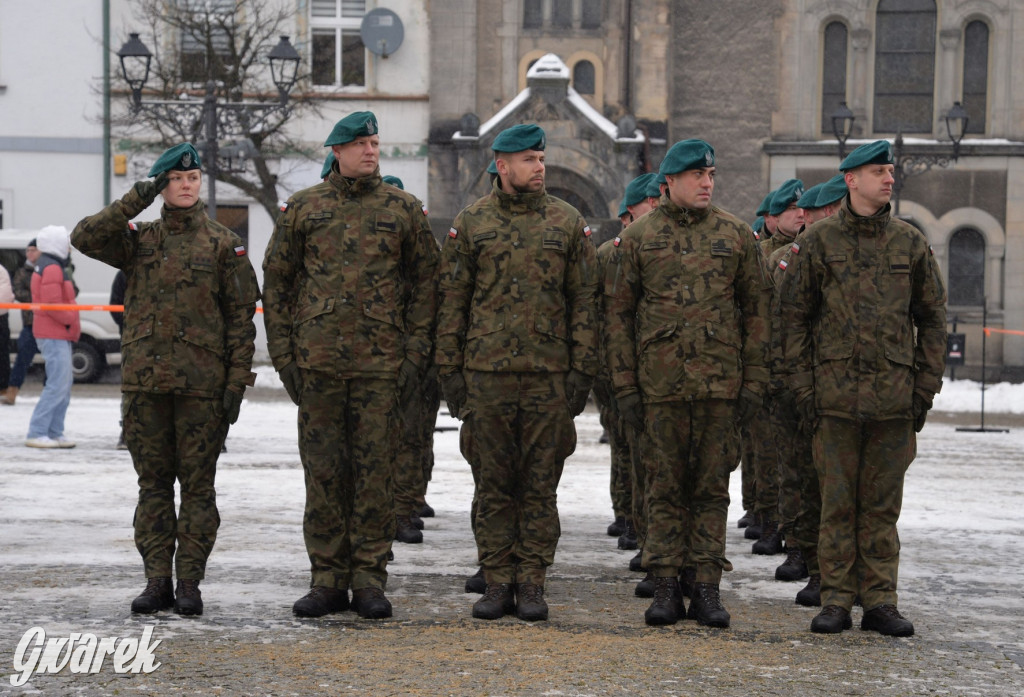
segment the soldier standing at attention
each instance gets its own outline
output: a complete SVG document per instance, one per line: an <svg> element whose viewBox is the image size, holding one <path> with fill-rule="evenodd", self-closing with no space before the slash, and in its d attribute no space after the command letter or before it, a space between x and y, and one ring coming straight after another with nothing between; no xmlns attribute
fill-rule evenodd
<svg viewBox="0 0 1024 697"><path fill-rule="evenodd" d="M544 131L536 125L516 125L499 133L492 146L499 175L490 192L459 213L443 245L440 275L436 359L450 412L464 421L460 449L474 471L476 509L474 531L486 585L484 596L473 605L473 617L493 620L513 612L523 620L546 620L549 612L543 596L546 570L553 562L560 531L556 493L565 458L575 450L576 436L573 420L584 409L597 367L595 310L596 256L588 227L577 209L545 192Z"/></svg>
<svg viewBox="0 0 1024 697"><path fill-rule="evenodd" d="M325 181L294 194L282 208L264 258L265 318L270 356L292 401L298 405L298 447L305 474L306 500L302 531L311 565L311 590L292 605L296 616L317 617L350 608L348 592L352 588L352 607L362 618L390 618L393 608L385 595L387 559L397 527L393 496L393 473L399 407L411 399L430 357L438 249L418 199L400 189L382 184L379 166L380 142L376 117L370 112L355 112L338 121L325 143L337 158Z"/></svg>
<svg viewBox="0 0 1024 697"><path fill-rule="evenodd" d="M620 238L617 253L608 263L603 287L606 314L603 337L617 402L622 417L640 432L640 453L647 470L648 531L642 560L654 578L654 599L644 616L649 625L674 624L685 615L678 577L689 541L689 561L697 566L689 616L705 626L728 627L731 618L720 602L719 585L722 571L733 569L725 554L729 475L739 462L738 423L752 416L762 402L768 380L768 309L770 292L758 246L748 225L712 204L716 155L709 143L695 139L678 142L667 153L659 170L667 179L668 191L657 208L626 229ZM693 526L683 526L688 507Z"/></svg>
<svg viewBox="0 0 1024 697"><path fill-rule="evenodd" d="M849 192L838 214L815 223L804 232L789 255L780 290L785 357L798 412L812 435L812 454L821 485L822 505L818 548L822 610L811 622L811 632L838 633L852 626L850 611L858 595L865 611L860 628L894 636L911 636L915 628L897 609L899 543L896 525L901 508L905 472L916 454L916 433L922 429L934 395L941 389L946 344L945 293L939 269L924 235L911 225L891 217L890 199L894 180L893 151L888 141L880 140L857 148L840 164Z"/></svg>
<svg viewBox="0 0 1024 697"><path fill-rule="evenodd" d="M171 606L183 615L202 615L203 604L199 588L219 525L214 485L216 464L230 425L236 421L246 386L255 384L251 368L256 331L253 319L259 294L257 281L241 238L207 216L205 204L199 198L202 183L200 158L192 145L184 142L165 151L148 172L153 179L137 182L127 194L98 213L79 222L72 235L74 245L85 254L123 270L126 276L122 341L123 435L138 475L139 498L134 521L136 546L143 558L148 587L132 603L132 612L153 613ZM159 221L131 223L161 193L164 203ZM181 503L176 517L174 505L174 481L180 484ZM172 558L176 569L178 587L171 589Z"/></svg>

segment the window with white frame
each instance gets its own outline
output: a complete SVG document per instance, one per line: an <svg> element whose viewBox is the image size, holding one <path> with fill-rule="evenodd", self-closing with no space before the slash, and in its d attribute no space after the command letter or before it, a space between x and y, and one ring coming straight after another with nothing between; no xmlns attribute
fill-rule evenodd
<svg viewBox="0 0 1024 697"><path fill-rule="evenodd" d="M310 16L312 59L312 80L314 85L328 87L365 87L366 53L360 34L360 26L366 11L366 0L310 0Z"/></svg>
<svg viewBox="0 0 1024 697"><path fill-rule="evenodd" d="M223 78L224 64L231 54L229 27L233 27L235 16L235 0L178 0L178 9L181 14L180 65L182 80L188 82L204 82Z"/></svg>

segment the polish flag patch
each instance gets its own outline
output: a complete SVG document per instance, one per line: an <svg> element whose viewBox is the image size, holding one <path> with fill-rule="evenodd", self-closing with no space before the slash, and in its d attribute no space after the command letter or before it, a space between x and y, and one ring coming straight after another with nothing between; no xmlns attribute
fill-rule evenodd
<svg viewBox="0 0 1024 697"><path fill-rule="evenodd" d="M138 231L138 227L136 223L129 221L128 226L131 231L136 232Z"/></svg>
<svg viewBox="0 0 1024 697"><path fill-rule="evenodd" d="M448 236L451 238L457 238L458 232L454 227L451 227L449 231Z"/></svg>
<svg viewBox="0 0 1024 697"><path fill-rule="evenodd" d="M583 233L586 237L590 237L592 234L591 227L590 229L589 225L585 225L583 229Z"/></svg>
<svg viewBox="0 0 1024 697"><path fill-rule="evenodd" d="M289 204L285 201L279 201L278 204L279 210L282 212L286 212L288 208Z"/></svg>
<svg viewBox="0 0 1024 697"><path fill-rule="evenodd" d="M791 252L794 254L799 254L800 250L800 246L799 244L794 242L792 246L791 247Z"/></svg>
<svg viewBox="0 0 1024 697"><path fill-rule="evenodd" d="M778 266L781 270L785 271L788 267L788 265L787 261L783 259L779 262Z"/></svg>
<svg viewBox="0 0 1024 697"><path fill-rule="evenodd" d="M427 207L424 205L421 206L422 213L423 211L424 216L428 216L429 215Z"/></svg>
<svg viewBox="0 0 1024 697"><path fill-rule="evenodd" d="M614 247L618 247L621 243L621 237L616 236L613 241L613 245Z"/></svg>
<svg viewBox="0 0 1024 697"><path fill-rule="evenodd" d="M235 246L234 251L236 257L245 256L246 254L246 250L244 246Z"/></svg>

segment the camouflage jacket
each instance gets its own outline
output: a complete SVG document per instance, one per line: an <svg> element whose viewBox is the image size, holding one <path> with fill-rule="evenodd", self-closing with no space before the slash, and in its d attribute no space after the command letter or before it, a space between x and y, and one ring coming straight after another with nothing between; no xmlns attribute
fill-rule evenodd
<svg viewBox="0 0 1024 697"><path fill-rule="evenodd" d="M910 224L891 218L889 205L870 218L853 214L847 198L838 214L815 223L800 236L780 264L782 280L779 292L784 357L791 387L799 396L813 390L818 413L869 420L912 417L912 393L917 392L929 403L941 387L946 345L945 292L940 272L924 235Z"/></svg>
<svg viewBox="0 0 1024 697"><path fill-rule="evenodd" d="M264 305L270 357L278 370L295 360L301 368L320 371L341 377L376 375L394 377L404 357L424 369L431 355L431 334L435 309L438 248L420 201L415 196L382 182L379 173L352 180L333 170L327 180L292 195L279 216L264 261Z"/></svg>
<svg viewBox="0 0 1024 697"><path fill-rule="evenodd" d="M440 275L436 358L441 374L463 369L497 372L563 372L574 369L591 376L597 374L597 332L595 316L597 277L596 255L588 227L576 208L544 192L510 195L494 184L491 192L459 213L443 245Z"/></svg>
<svg viewBox="0 0 1024 697"><path fill-rule="evenodd" d="M766 269L773 286L773 292L770 304L770 373L769 394L777 394L783 391L787 385L785 362L783 354L778 290L781 279L779 263L790 249L797 237L787 237L777 231L771 238L761 238L761 249L765 256Z"/></svg>
<svg viewBox="0 0 1024 697"><path fill-rule="evenodd" d="M170 393L219 398L227 387L239 392L254 384L255 374L251 372L256 330L253 320L259 295L258 284L240 237L207 216L205 204L201 201L186 209L163 208L160 220L136 224L128 221L147 207L132 190L97 214L83 219L75 227L70 241L81 252L124 271L127 277L122 345L122 391Z"/></svg>
<svg viewBox="0 0 1024 697"><path fill-rule="evenodd" d="M716 207L700 211L682 209L663 196L660 206L629 226L617 240L617 251L607 265L604 285L606 357L617 397L639 390L646 402L719 398L736 399L742 385L759 394L764 394L768 378L768 314L771 286L765 275L761 252L748 225Z"/></svg>

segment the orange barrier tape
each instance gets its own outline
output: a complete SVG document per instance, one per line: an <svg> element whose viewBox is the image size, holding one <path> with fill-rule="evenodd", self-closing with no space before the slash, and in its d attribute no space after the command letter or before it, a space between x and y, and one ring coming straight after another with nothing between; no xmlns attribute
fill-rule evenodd
<svg viewBox="0 0 1024 697"><path fill-rule="evenodd" d="M1024 336L1024 331L1017 330L995 329L997 328L984 327L983 330L986 336L989 336L993 333L1006 334L1013 335Z"/></svg>
<svg viewBox="0 0 1024 697"><path fill-rule="evenodd" d="M51 304L29 303L0 303L0 309L41 311L92 311L123 312L124 308L123 305L93 305L71 304ZM262 307L256 307L256 313L263 313Z"/></svg>

